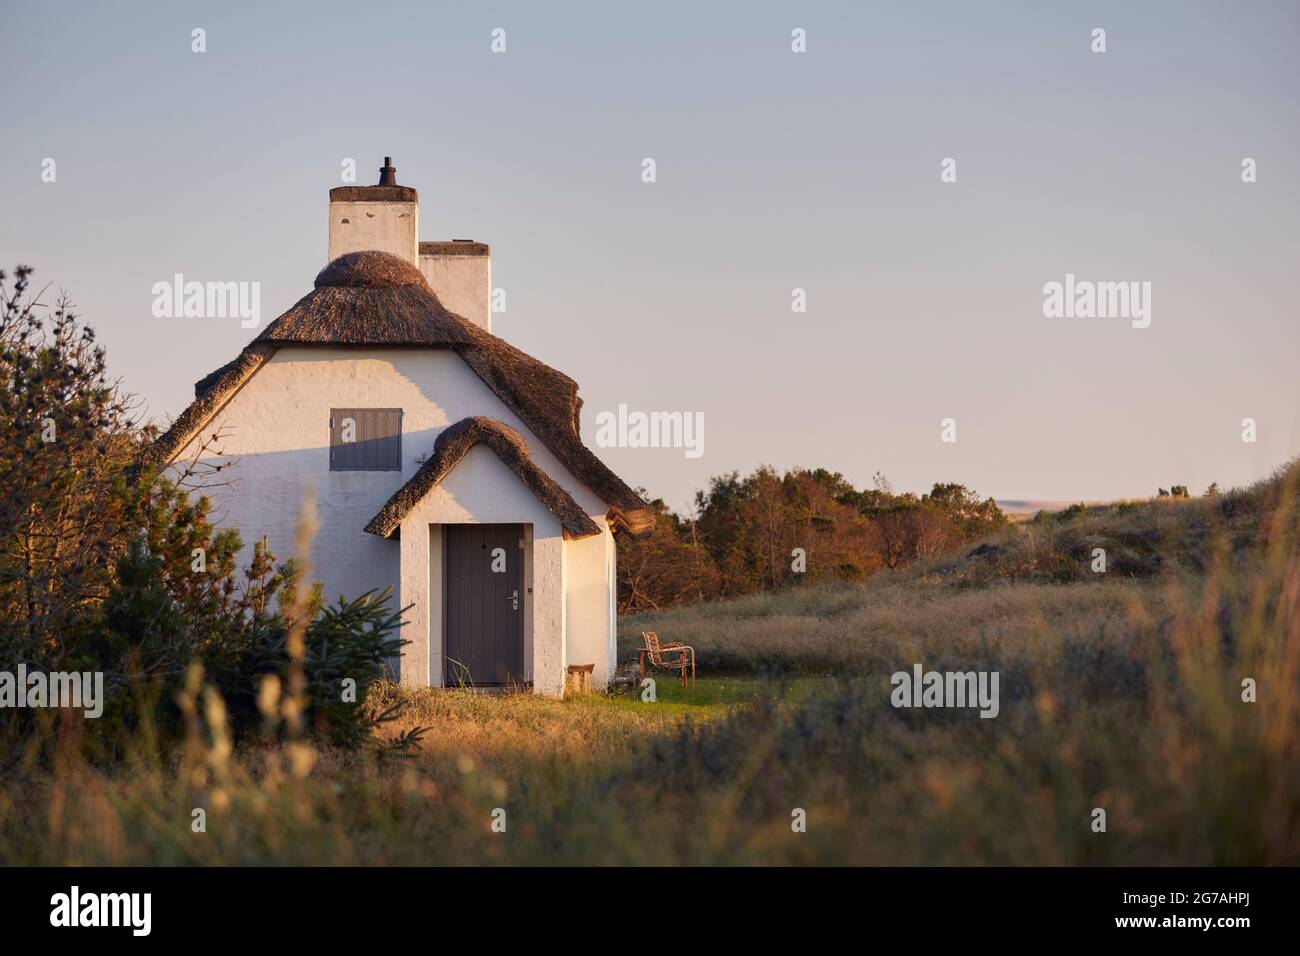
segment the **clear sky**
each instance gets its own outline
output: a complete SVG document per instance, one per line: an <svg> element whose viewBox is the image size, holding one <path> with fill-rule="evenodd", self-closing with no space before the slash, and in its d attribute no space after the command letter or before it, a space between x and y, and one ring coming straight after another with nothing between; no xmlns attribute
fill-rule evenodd
<svg viewBox="0 0 1300 956"><path fill-rule="evenodd" d="M1300 332L1294 294L1300 245L1300 6L1295 3L905 3L24 3L0 0L0 70L6 146L0 154L0 263L35 265L38 279L68 290L107 348L111 369L159 421L181 412L195 381L234 356L255 333L230 320L154 319L151 286L179 272L196 281L260 281L264 325L307 292L326 255L326 200L346 158L356 158L363 185L392 154L400 182L420 190L422 239L472 238L492 244L494 285L508 292L493 331L580 381L589 444L598 412L618 407L704 413L704 455L688 459L680 449L597 449L617 473L682 509L710 476L758 465L831 467L863 486L881 469L899 490L958 480L997 498L1096 499L1153 494L1157 486L1247 483L1300 451ZM1070 272L1085 280L1151 282L1152 321L1044 318L1042 287ZM1240 421L1257 419L1258 442L1241 442ZM957 420L957 443L940 442L940 421ZM1241 182L1242 158L1256 159L1258 182ZM957 182L939 181L943 158L957 160ZM190 52L193 28L206 29L207 52ZM793 288L806 289L807 313L791 312ZM793 29L806 29L807 53L791 52ZM657 182L641 182L645 157L656 159ZM1106 53L1091 52L1095 27L1106 29ZM489 50L496 27L506 30L506 53ZM56 160L56 182L41 182L43 159Z"/></svg>

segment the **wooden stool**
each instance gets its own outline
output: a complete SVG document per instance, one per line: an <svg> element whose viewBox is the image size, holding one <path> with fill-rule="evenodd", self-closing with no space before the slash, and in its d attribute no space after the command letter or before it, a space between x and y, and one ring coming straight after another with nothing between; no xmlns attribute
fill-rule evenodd
<svg viewBox="0 0 1300 956"><path fill-rule="evenodd" d="M590 676L594 670L594 663L587 664L568 665L567 672L566 691L574 693L587 693L590 688Z"/></svg>

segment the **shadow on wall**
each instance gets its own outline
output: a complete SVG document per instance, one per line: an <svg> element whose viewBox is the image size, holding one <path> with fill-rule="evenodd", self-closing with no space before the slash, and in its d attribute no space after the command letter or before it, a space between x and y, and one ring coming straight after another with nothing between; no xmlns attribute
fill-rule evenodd
<svg viewBox="0 0 1300 956"><path fill-rule="evenodd" d="M329 471L329 446L286 451L204 457L205 464L224 466L200 491L211 499L210 519L216 527L238 529L243 546L237 558L238 577L251 565L254 545L264 537L277 563L294 556L303 565L307 581L321 581L325 603L334 604L341 599L352 600L367 592L391 589L390 608L399 609L400 545L397 540L386 540L365 532L365 526L419 465L407 466L407 474L397 471ZM298 532L309 487L314 489L317 528L306 556L297 554ZM434 429L410 443L432 449ZM398 658L388 661L389 676L396 680L400 672ZM404 446L404 459L411 457Z"/></svg>
<svg viewBox="0 0 1300 956"><path fill-rule="evenodd" d="M206 456L204 463L223 467L200 491L212 500L211 519L217 527L238 529L242 538L241 567L248 565L254 543L265 535L271 552L281 561L295 554L298 528L309 488L314 489L318 528L307 556L310 577L322 581L328 601L342 595L352 599L371 588L398 587L399 551L397 542L366 533L364 527L419 467L412 449L421 448L431 452L436 429L428 429L425 433L403 437L403 471L330 471L330 447L324 446L286 451Z"/></svg>

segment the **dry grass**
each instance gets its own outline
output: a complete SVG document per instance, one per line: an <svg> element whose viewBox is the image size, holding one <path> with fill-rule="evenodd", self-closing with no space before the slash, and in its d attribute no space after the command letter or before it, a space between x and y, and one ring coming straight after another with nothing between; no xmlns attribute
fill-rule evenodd
<svg viewBox="0 0 1300 956"><path fill-rule="evenodd" d="M232 748L218 697L195 701L202 723L183 752L164 760L142 748L108 773L87 763L78 752L74 723L55 746L52 767L29 760L18 777L22 785L0 789L0 862L26 864L124 865L162 863L340 863L503 862L488 826L492 809L500 805L520 814L518 828L529 833L531 815L522 805L571 805L573 788L587 786L666 735L720 719L759 690L753 682L706 682L702 692L665 687L662 701L652 706L633 699L588 694L559 702L525 693L502 695L462 691L436 692L382 684L366 705L376 712L400 699L406 706L399 721L384 726L387 738L418 727L430 728L418 752L408 757L306 746ZM207 813L208 831L196 834L191 826L196 807Z"/></svg>
<svg viewBox="0 0 1300 956"><path fill-rule="evenodd" d="M684 719L710 719L721 712L719 708L701 704L664 702L662 707L635 706L633 701L592 694L560 701L522 693L505 695L464 691L436 692L387 684L380 686L369 703L375 710L400 700L405 704L398 720L386 729L386 737L419 727L434 728L422 741L420 763L431 766L456 764L468 758L478 766L504 777L516 778L538 760L559 760L570 766L606 764L624 757L641 741L673 731Z"/></svg>
<svg viewBox="0 0 1300 956"><path fill-rule="evenodd" d="M1017 583L980 590L961 590L921 577L880 577L861 585L826 585L746 597L739 600L626 618L620 621L620 657L634 657L641 630L656 630L661 636L696 646L703 672L780 672L786 670L842 675L863 673L899 660L928 660L944 654L962 655L989 646L1037 651L1042 644L1095 637L1105 642L1130 615L1163 614L1164 596L1158 586L1147 582L1112 581L1069 587Z"/></svg>

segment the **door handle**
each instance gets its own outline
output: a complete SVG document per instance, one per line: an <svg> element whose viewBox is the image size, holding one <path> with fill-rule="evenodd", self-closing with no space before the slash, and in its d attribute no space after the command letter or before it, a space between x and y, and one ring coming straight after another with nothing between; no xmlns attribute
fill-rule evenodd
<svg viewBox="0 0 1300 956"><path fill-rule="evenodd" d="M514 610L518 610L519 603L518 602L519 594L518 590L513 590L510 600L512 601L512 606Z"/></svg>

